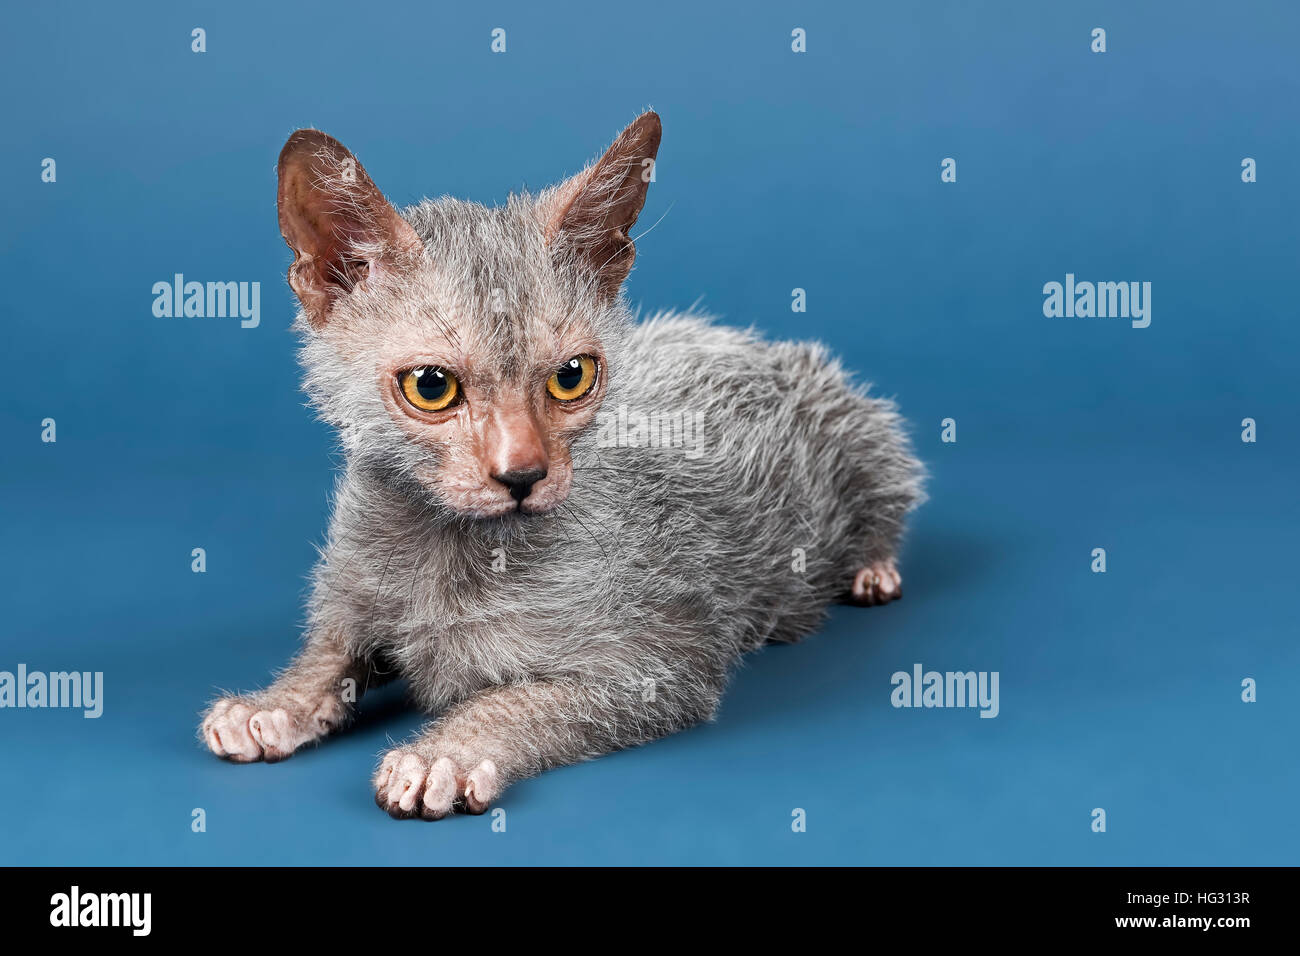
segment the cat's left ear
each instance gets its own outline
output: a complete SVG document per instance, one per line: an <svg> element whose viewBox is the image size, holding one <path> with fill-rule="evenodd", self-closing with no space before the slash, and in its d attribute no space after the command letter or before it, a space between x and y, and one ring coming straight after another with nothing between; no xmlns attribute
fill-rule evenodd
<svg viewBox="0 0 1300 956"><path fill-rule="evenodd" d="M287 276L312 326L319 328L326 323L335 303L380 268L399 265L419 254L423 246L414 230L385 199L354 155L335 138L317 130L307 129L296 131L284 145L278 163L278 206L281 235L296 254Z"/></svg>
<svg viewBox="0 0 1300 956"><path fill-rule="evenodd" d="M576 254L596 275L596 288L607 298L615 296L631 269L636 251L629 233L644 205L661 137L661 124L657 113L650 111L641 115L622 132L597 163L550 191L543 199L542 207L548 244L556 255Z"/></svg>

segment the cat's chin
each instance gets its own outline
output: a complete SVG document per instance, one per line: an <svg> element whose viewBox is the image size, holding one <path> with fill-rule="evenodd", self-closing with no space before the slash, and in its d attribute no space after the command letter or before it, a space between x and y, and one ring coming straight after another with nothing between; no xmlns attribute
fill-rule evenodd
<svg viewBox="0 0 1300 956"><path fill-rule="evenodd" d="M554 512L555 506L537 508L520 509L517 505L503 508L489 510L479 509L456 511L455 514L462 519L481 524L524 525L533 520L546 517Z"/></svg>
<svg viewBox="0 0 1300 956"><path fill-rule="evenodd" d="M516 508L490 514L461 512L457 513L458 522L462 531L482 540L504 544L526 537L555 517L553 511L539 512L531 512L521 511Z"/></svg>

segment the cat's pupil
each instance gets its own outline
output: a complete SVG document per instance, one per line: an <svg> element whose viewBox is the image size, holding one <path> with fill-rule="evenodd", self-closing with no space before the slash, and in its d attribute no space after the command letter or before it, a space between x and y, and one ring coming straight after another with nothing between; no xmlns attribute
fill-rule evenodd
<svg viewBox="0 0 1300 956"><path fill-rule="evenodd" d="M573 358L557 372L557 382L560 388L566 391L576 388L581 382L583 374L582 366L579 359Z"/></svg>
<svg viewBox="0 0 1300 956"><path fill-rule="evenodd" d="M416 369L416 388L420 396L427 401L435 402L445 396L448 386L446 375L441 370L434 368Z"/></svg>

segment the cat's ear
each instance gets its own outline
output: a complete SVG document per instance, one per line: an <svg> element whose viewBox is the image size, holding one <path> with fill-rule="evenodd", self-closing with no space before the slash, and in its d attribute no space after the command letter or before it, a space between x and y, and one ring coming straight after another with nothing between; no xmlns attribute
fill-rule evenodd
<svg viewBox="0 0 1300 956"><path fill-rule="evenodd" d="M353 154L333 137L311 128L292 133L281 152L278 165L278 209L281 234L296 255L287 276L311 324L319 329L327 320L335 302L377 270L402 264L418 254L423 246L413 229L384 198Z"/></svg>
<svg viewBox="0 0 1300 956"><path fill-rule="evenodd" d="M595 164L552 190L543 202L547 242L558 256L576 254L595 275L596 288L605 298L615 296L634 263L635 249L629 234L645 202L661 137L661 123L657 114L651 111L643 114L628 126Z"/></svg>

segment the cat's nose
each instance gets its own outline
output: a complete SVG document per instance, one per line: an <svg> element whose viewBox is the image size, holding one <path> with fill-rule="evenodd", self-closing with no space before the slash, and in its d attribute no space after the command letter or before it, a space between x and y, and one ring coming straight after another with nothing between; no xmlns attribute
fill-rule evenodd
<svg viewBox="0 0 1300 956"><path fill-rule="evenodd" d="M532 468L534 469L515 470L492 476L497 481L505 485L509 490L512 497L518 502L522 503L528 496L534 485L546 477L547 471L543 468Z"/></svg>

